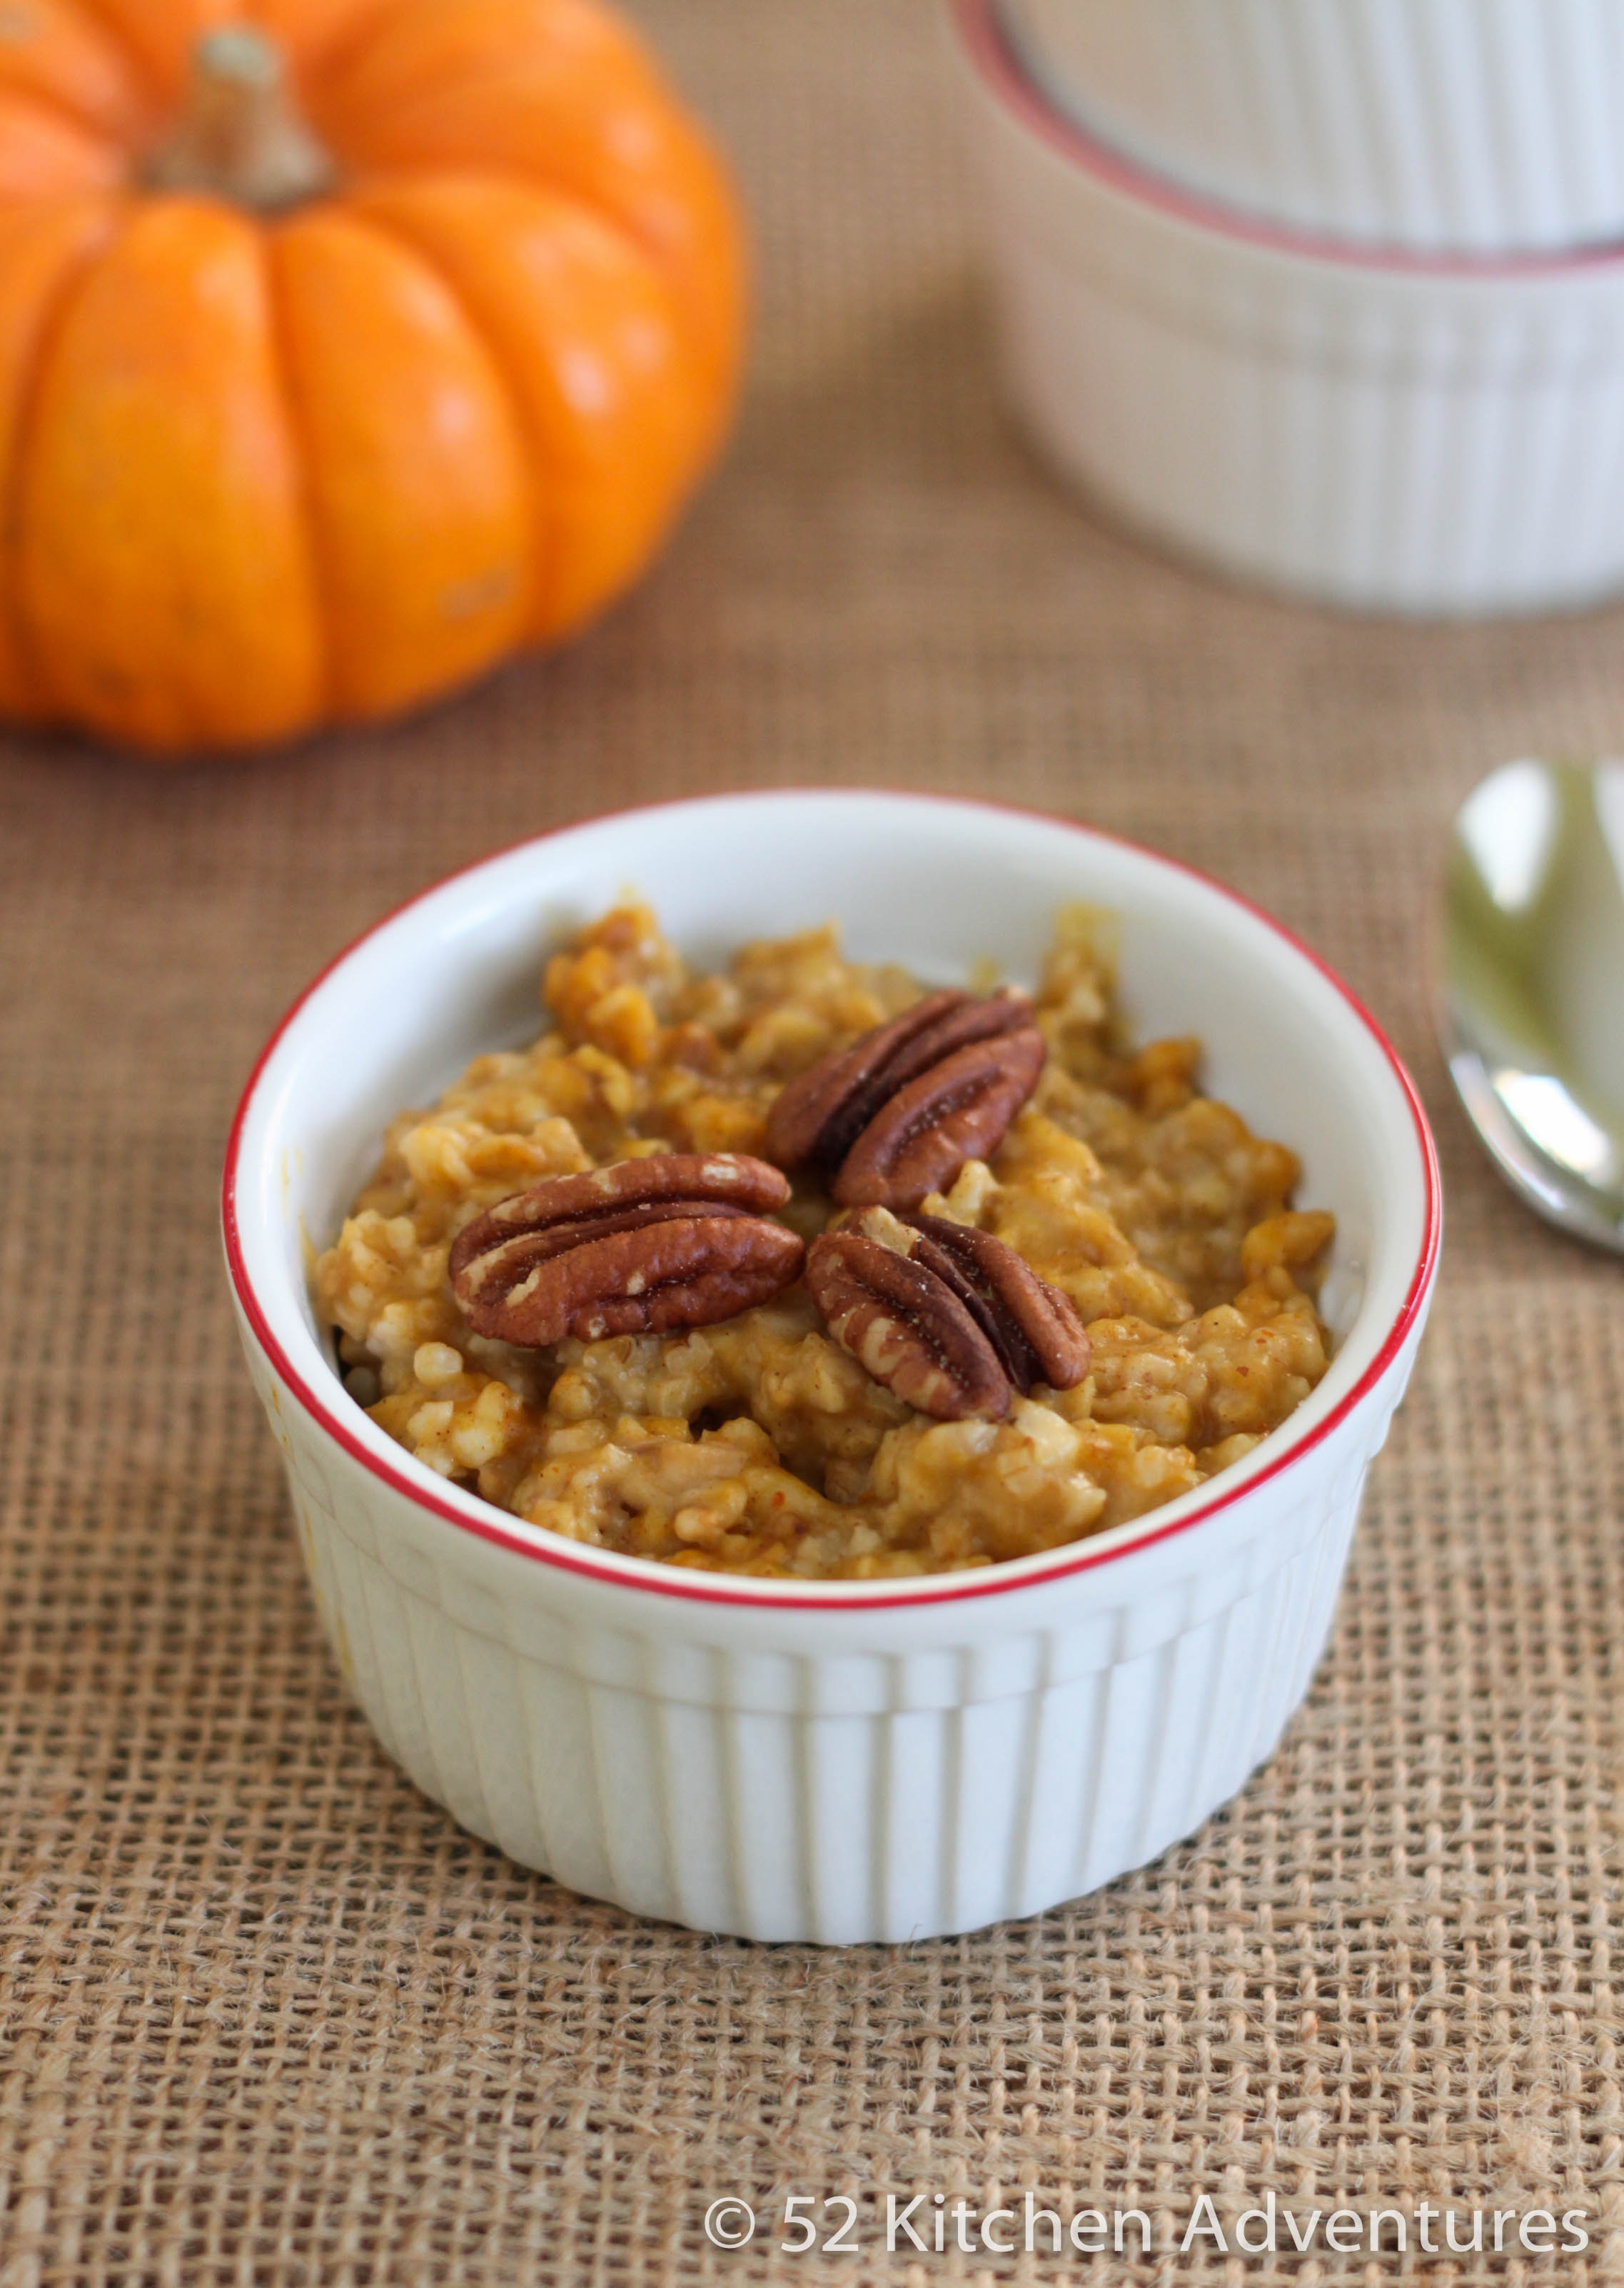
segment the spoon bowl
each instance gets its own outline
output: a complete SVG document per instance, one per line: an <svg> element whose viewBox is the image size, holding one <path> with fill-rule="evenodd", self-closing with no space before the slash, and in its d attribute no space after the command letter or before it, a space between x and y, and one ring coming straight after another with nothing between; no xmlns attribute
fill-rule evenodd
<svg viewBox="0 0 1624 2288"><path fill-rule="evenodd" d="M1580 1239L1624 1253L1624 761L1608 759L1591 766L1523 759L1501 767L1476 788L1456 816L1446 889L1440 1037L1456 1089L1478 1137L1513 1189L1542 1217Z"/></svg>

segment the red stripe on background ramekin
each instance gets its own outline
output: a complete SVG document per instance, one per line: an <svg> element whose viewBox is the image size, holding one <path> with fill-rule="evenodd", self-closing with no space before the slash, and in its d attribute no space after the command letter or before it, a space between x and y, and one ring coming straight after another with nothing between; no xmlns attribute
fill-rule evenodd
<svg viewBox="0 0 1624 2288"><path fill-rule="evenodd" d="M968 60L998 99L1066 158L1121 195L1202 232L1304 259L1355 268L1464 279L1557 277L1624 264L1624 244L1603 241L1564 250L1485 255L1440 253L1383 243L1373 244L1296 228L1204 196L1102 142L1049 98L1029 75L999 19L995 0L950 0L952 13Z"/></svg>
<svg viewBox="0 0 1624 2288"><path fill-rule="evenodd" d="M1399 1353L1424 1303L1437 1265L1441 1238L1441 1184L1435 1147L1417 1090L1390 1040L1363 1004L1313 950L1254 902L1192 867L1108 831L1017 805L873 788L772 790L760 799L800 794L891 794L947 808L1004 814L1131 852L1199 883L1259 921L1329 982L1374 1041L1394 1074L1410 1111L1422 1158L1425 1201L1422 1243L1404 1301L1370 1366L1327 1417L1265 1467L1184 1515L1110 1548L1089 1553L1086 1543L1056 1553L1052 1564L1027 1559L966 1574L924 1577L903 1589L891 1583L803 1585L739 1576L701 1575L649 1560L595 1555L558 1538L552 1548L503 1526L500 1511L469 1494L465 1511L362 1443L329 1402L300 1376L273 1332L248 1276L235 1204L243 1132L261 1077L287 1031L321 987L358 949L405 914L455 883L508 856L594 825L692 806L686 800L592 815L496 851L424 888L361 933L329 962L286 1012L256 1061L234 1118L223 1171L222 1227L227 1265L238 1302L271 1365L322 1430L372 1474L421 1508L516 1555L632 1593L741 1607L865 1611L1008 1593L1104 1566L1188 1530L1262 1486L1315 1449L1377 1385ZM353 1406L334 1378L333 1391L345 1407Z"/></svg>

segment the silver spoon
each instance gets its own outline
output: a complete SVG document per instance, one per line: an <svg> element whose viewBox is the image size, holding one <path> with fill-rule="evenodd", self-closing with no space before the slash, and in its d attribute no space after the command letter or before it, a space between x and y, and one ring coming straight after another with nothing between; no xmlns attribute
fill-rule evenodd
<svg viewBox="0 0 1624 2288"><path fill-rule="evenodd" d="M1456 816L1446 886L1439 1035L1460 1098L1479 1137L1510 1186L1541 1216L1582 1240L1624 1252L1624 761L1609 759L1591 767L1525 759L1502 766L1477 786Z"/></svg>

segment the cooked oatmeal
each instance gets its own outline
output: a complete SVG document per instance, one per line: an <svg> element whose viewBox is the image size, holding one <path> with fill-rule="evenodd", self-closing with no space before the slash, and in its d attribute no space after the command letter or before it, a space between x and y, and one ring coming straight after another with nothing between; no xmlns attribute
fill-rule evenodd
<svg viewBox="0 0 1624 2288"><path fill-rule="evenodd" d="M592 1545L690 1567L773 1577L875 1578L970 1568L1039 1553L1136 1517L1231 1466L1297 1407L1327 1370L1327 1339L1313 1300L1333 1219L1290 1206L1299 1164L1286 1146L1255 1137L1237 1112L1199 1093L1200 1044L1189 1038L1128 1045L1113 1019L1108 927L1083 909L1064 913L1033 1003L1047 1053L1034 1087L990 1157L968 1161L923 1213L995 1236L1073 1305L1086 1331L1087 1373L1069 1389L1016 1386L1002 1418L938 1419L915 1410L833 1338L804 1280L717 1324L523 1347L474 1331L451 1291L451 1244L475 1218L537 1183L657 1155L763 1156L772 1103L786 1084L917 1003L925 989L902 970L848 962L831 927L745 947L717 973L692 974L644 908L609 912L546 965L548 1029L530 1049L479 1056L431 1112L406 1112L388 1130L382 1164L314 1274L321 1312L336 1326L350 1393L422 1463L533 1523ZM776 1219L805 1241L852 1220L804 1170Z"/></svg>

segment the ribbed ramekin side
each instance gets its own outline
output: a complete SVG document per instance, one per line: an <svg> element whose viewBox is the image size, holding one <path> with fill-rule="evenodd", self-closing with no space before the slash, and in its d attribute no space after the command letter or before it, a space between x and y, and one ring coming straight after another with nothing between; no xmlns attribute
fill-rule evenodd
<svg viewBox="0 0 1624 2288"><path fill-rule="evenodd" d="M1363 608L1458 614L1580 605L1624 584L1624 277L1555 298L1513 290L1496 301L1399 280L1373 287L1358 275L1271 281L1266 262L1242 261L1227 296L1221 278L1196 279L1166 258L1130 279L1082 237L1063 248L1004 197L997 283L1009 395L1042 452L1137 526L1239 574Z"/></svg>
<svg viewBox="0 0 1624 2288"><path fill-rule="evenodd" d="M1611 0L1000 0L1022 62L1054 104L1134 161L1207 197L1294 229L1428 252L1550 252L1624 236L1624 28Z"/></svg>
<svg viewBox="0 0 1624 2288"><path fill-rule="evenodd" d="M985 1645L955 1656L878 1652L830 1663L805 1653L779 1664L764 1694L761 1660L713 1649L671 1691L669 1654L651 1613L646 1636L579 1626L535 1631L489 1591L482 1545L459 1537L429 1552L364 1478L352 1487L308 1426L294 1421L284 1450L312 1585L346 1680L391 1756L462 1824L523 1863L635 1911L763 1940L905 1941L1042 1911L1152 1858L1231 1796L1279 1737L1328 1627L1358 1502L1370 1426L1360 1418L1327 1441L1299 1471L1288 1505L1224 1551L1217 1581L1192 1544L1150 1566L1119 1607L1041 1632L1016 1664L1032 1670L1026 1688L953 1700L955 1673L967 1691Z"/></svg>

